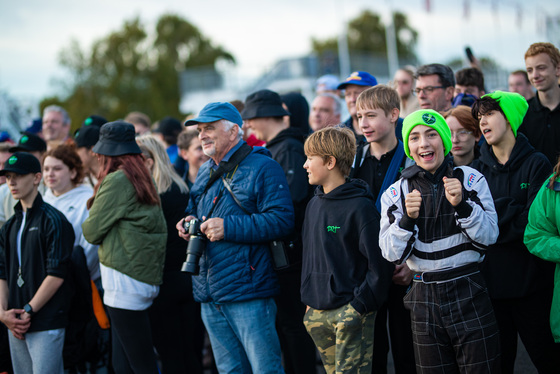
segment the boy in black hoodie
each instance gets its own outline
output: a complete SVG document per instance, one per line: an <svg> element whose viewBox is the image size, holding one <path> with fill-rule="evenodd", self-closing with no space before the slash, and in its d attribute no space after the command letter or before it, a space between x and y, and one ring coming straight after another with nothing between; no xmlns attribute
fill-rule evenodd
<svg viewBox="0 0 560 374"><path fill-rule="evenodd" d="M528 105L524 98L516 93L496 91L476 100L472 110L473 117L480 119L480 128L487 141L482 146L480 158L472 164L486 176L493 198L498 216L499 236L497 242L489 248L482 268L499 327L502 352L501 360L503 373L513 373L519 334L532 361L540 373L558 372L560 365L560 345L554 343L548 323L552 298L554 266L529 253L523 242L523 236L528 220L529 208L538 191L551 172L551 165L543 154L536 151L523 134L516 132L527 111Z"/></svg>
<svg viewBox="0 0 560 374"><path fill-rule="evenodd" d="M325 128L310 135L305 144L306 161L304 167L307 171L310 184L319 186L307 207L303 229L304 252L303 257L301 294L302 300L308 307L303 321L319 351L327 373L342 372L371 373L374 322L376 311L386 301L391 275L390 270L383 259L378 245L379 217L372 196L366 183L360 180L347 180L356 148L353 132L346 128Z"/></svg>

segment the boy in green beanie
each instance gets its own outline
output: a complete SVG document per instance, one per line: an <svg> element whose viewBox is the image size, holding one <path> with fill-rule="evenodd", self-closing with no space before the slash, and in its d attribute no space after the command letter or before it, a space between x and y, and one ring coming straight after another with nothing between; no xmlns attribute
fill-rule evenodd
<svg viewBox="0 0 560 374"><path fill-rule="evenodd" d="M406 263L413 272L413 285L404 298L404 304L411 314L417 373L465 372L500 373L500 352L498 328L479 266L484 257L486 247L494 243L498 235L497 219L491 195L484 177L481 173L467 166L454 167L449 152L451 148L451 133L443 117L433 110L419 110L406 117L403 124L403 137L405 153L417 163L403 170L402 177L384 192L382 199L380 246L386 259L397 264Z"/></svg>
<svg viewBox="0 0 560 374"><path fill-rule="evenodd" d="M499 238L490 248L481 269L486 282L499 328L502 352L501 363L503 373L513 373L519 335L539 373L557 372L560 365L560 345L554 343L548 323L552 299L554 266L529 253L523 242L523 236L528 220L529 208L538 191L551 172L551 165L545 156L534 149L524 134L516 132L522 122L528 107L526 100L517 93L497 91L483 96L474 103L471 114L480 121L480 128L486 139L481 148L481 156L471 165L485 175L493 197L499 224Z"/></svg>

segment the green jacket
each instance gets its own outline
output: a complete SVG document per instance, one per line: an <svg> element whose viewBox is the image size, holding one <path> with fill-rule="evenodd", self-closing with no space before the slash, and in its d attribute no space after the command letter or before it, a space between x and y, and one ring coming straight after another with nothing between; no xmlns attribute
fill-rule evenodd
<svg viewBox="0 0 560 374"><path fill-rule="evenodd" d="M101 184L89 213L89 217L82 224L83 234L87 241L93 244L99 244L99 261L105 266L109 267L129 276L136 280L153 285L158 285L162 283L162 278L166 247L167 229L161 205L151 206L137 202L135 189L124 173L120 169L106 176Z"/></svg>
<svg viewBox="0 0 560 374"><path fill-rule="evenodd" d="M550 321L552 333L556 342L560 344L560 233L560 177L555 183L552 189L548 187L549 180L547 180L538 193L531 206L529 213L529 221L525 231L524 242L531 253L538 257L556 264L554 280L554 292L550 317Z"/></svg>

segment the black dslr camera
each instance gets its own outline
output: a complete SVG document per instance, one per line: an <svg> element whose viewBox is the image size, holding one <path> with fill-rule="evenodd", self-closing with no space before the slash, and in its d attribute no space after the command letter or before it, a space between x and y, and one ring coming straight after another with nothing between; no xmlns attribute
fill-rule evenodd
<svg viewBox="0 0 560 374"><path fill-rule="evenodd" d="M183 227L190 236L189 243L188 243L186 260L184 261L181 271L194 275L198 275L200 271L200 258L206 246L206 237L200 230L201 221L195 218L191 220L183 222Z"/></svg>

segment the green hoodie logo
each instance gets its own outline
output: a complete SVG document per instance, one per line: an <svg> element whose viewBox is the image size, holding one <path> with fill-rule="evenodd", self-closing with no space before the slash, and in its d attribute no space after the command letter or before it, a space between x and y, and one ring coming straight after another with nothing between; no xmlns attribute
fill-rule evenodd
<svg viewBox="0 0 560 374"><path fill-rule="evenodd" d="M327 232L331 232L336 233L338 228L339 229L341 228L337 226L336 226L327 226Z"/></svg>
<svg viewBox="0 0 560 374"><path fill-rule="evenodd" d="M528 188L530 185L530 183L521 183L520 186L521 189L528 189Z"/></svg>

